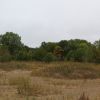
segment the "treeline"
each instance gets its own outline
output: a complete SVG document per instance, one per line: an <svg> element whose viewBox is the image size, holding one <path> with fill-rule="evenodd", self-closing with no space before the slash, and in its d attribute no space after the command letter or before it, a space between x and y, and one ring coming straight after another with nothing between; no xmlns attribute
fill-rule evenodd
<svg viewBox="0 0 100 100"><path fill-rule="evenodd" d="M62 40L59 42L42 42L40 47L36 48L31 48L25 45L21 42L21 37L19 35L12 32L6 32L5 34L1 35L0 36L0 60L1 62L6 61L16 60L23 61L42 61L46 62L57 61L62 61L64 60L69 61L67 60L71 61L88 62L93 62L100 63L100 40L94 42L93 44L85 40L76 39L72 40Z"/></svg>

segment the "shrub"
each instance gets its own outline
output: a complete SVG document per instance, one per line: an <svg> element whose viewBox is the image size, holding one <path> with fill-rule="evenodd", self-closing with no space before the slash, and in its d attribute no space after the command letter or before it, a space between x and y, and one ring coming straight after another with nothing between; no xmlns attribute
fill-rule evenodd
<svg viewBox="0 0 100 100"><path fill-rule="evenodd" d="M39 48L35 49L35 50L33 54L33 59L38 61L42 61L45 56L47 53L48 52L44 49L42 48Z"/></svg>
<svg viewBox="0 0 100 100"><path fill-rule="evenodd" d="M11 60L11 56L8 50L7 46L5 46L1 45L0 48L0 62L4 62L9 61Z"/></svg>
<svg viewBox="0 0 100 100"><path fill-rule="evenodd" d="M30 51L28 51L24 49L22 50L20 50L16 55L15 59L16 59L20 61L25 61L32 60L32 52Z"/></svg>
<svg viewBox="0 0 100 100"><path fill-rule="evenodd" d="M51 62L56 60L56 57L51 53L47 53L45 57L44 56L43 61L47 62Z"/></svg>
<svg viewBox="0 0 100 100"><path fill-rule="evenodd" d="M5 56L0 56L0 62L6 62L11 61L12 57L9 55L3 55Z"/></svg>

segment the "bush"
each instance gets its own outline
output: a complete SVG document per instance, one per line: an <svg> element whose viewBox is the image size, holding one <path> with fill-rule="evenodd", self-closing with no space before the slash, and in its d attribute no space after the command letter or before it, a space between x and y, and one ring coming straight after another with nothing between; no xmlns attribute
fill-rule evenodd
<svg viewBox="0 0 100 100"><path fill-rule="evenodd" d="M32 52L31 51L21 50L16 54L16 55L15 59L18 60L22 61L25 60L25 61L32 60Z"/></svg>
<svg viewBox="0 0 100 100"><path fill-rule="evenodd" d="M0 47L0 62L3 62L10 61L12 57L11 56L9 52L7 47L2 45Z"/></svg>
<svg viewBox="0 0 100 100"><path fill-rule="evenodd" d="M45 57L44 56L43 61L47 62L51 62L56 60L56 57L51 53L47 53Z"/></svg>
<svg viewBox="0 0 100 100"><path fill-rule="evenodd" d="M45 56L47 53L48 52L44 49L42 48L39 48L35 49L35 50L33 54L33 59L38 61L42 61Z"/></svg>
<svg viewBox="0 0 100 100"><path fill-rule="evenodd" d="M3 55L5 56L0 56L0 62L7 62L12 60L12 57L9 55Z"/></svg>

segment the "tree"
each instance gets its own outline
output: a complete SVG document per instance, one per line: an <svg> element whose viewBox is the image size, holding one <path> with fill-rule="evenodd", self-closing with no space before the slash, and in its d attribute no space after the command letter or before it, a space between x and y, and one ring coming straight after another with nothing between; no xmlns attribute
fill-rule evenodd
<svg viewBox="0 0 100 100"><path fill-rule="evenodd" d="M9 50L11 54L14 54L17 49L22 46L21 39L21 37L19 35L12 32L6 32L5 34L0 36L0 44L4 45L9 47Z"/></svg>
<svg viewBox="0 0 100 100"><path fill-rule="evenodd" d="M43 61L47 62L51 62L56 60L56 57L51 53L47 53L43 59Z"/></svg>
<svg viewBox="0 0 100 100"><path fill-rule="evenodd" d="M54 49L57 45L58 44L53 42L49 42L45 43L47 42L42 42L41 47L42 48L46 50L48 52L52 52L53 54Z"/></svg>
<svg viewBox="0 0 100 100"><path fill-rule="evenodd" d="M76 44L77 45L76 49L73 49L68 52L67 57L68 60L81 61L87 62L88 61L92 61L93 57L93 52L92 45L88 43L84 42L78 42L80 43Z"/></svg>
<svg viewBox="0 0 100 100"><path fill-rule="evenodd" d="M62 48L60 46L56 46L54 50L54 54L58 59L59 60L63 60L63 52L64 52Z"/></svg>
<svg viewBox="0 0 100 100"><path fill-rule="evenodd" d="M57 44L64 50L63 55L64 53L64 58L66 56L69 50L68 41L66 40L62 40Z"/></svg>
<svg viewBox="0 0 100 100"><path fill-rule="evenodd" d="M95 47L94 52L94 56L95 62L100 63L100 40L96 41L95 41L94 45Z"/></svg>
<svg viewBox="0 0 100 100"><path fill-rule="evenodd" d="M33 59L39 61L43 61L43 58L46 56L47 52L45 49L41 48L36 48L33 53Z"/></svg>
<svg viewBox="0 0 100 100"><path fill-rule="evenodd" d="M94 44L97 49L100 49L100 40L97 41L96 40Z"/></svg>
<svg viewBox="0 0 100 100"><path fill-rule="evenodd" d="M22 48L16 53L15 58L17 60L21 60L24 61L22 60L26 61L30 60L31 62L33 54L32 50L28 50L24 47Z"/></svg>

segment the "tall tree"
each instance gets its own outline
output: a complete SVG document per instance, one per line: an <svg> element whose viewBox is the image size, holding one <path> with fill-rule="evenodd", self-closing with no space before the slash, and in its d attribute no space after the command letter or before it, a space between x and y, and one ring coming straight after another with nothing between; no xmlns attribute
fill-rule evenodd
<svg viewBox="0 0 100 100"><path fill-rule="evenodd" d="M7 46L8 46L9 50L11 54L14 54L17 49L22 46L21 39L21 38L18 34L11 32L6 32L5 34L0 36L0 44Z"/></svg>

